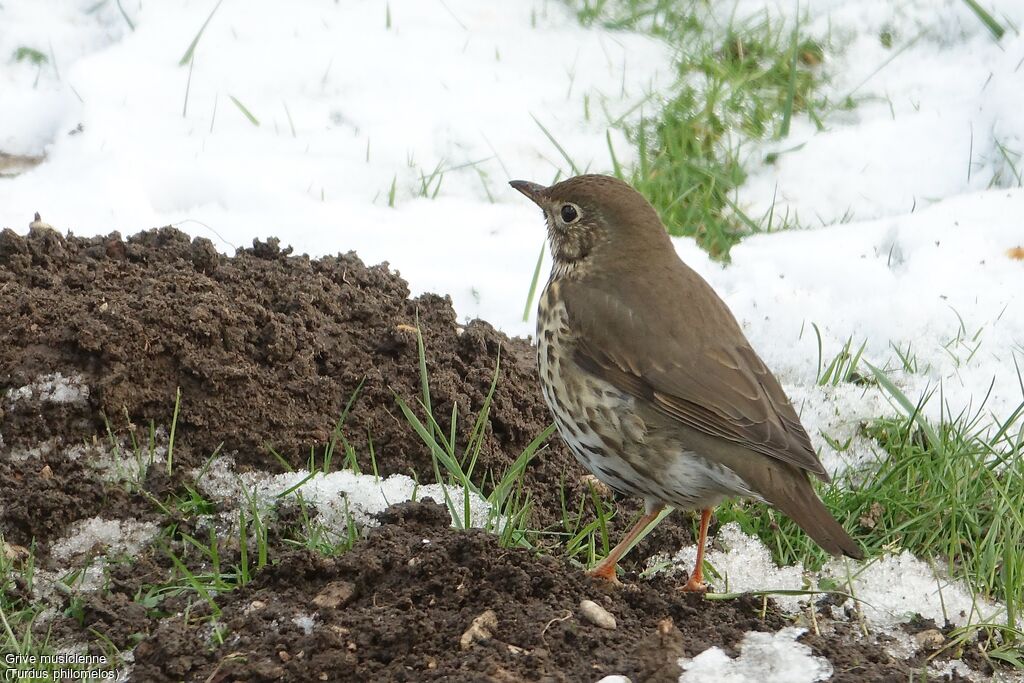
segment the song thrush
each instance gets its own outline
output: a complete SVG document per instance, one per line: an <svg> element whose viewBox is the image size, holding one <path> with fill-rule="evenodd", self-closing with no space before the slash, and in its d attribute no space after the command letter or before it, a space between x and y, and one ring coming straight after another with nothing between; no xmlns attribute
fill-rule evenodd
<svg viewBox="0 0 1024 683"><path fill-rule="evenodd" d="M711 509L727 497L748 497L764 501L783 511L830 554L862 558L862 551L825 507L812 488L808 475L829 480L797 415L779 383L752 348L729 309L706 282L680 260L656 212L641 194L617 178L584 174L548 187L525 181L509 183L543 209L554 264L539 303L537 337L540 376L544 396L561 435L576 456L594 475L618 492L643 498L646 513L591 574L614 581L618 559L665 505L702 512L697 561L684 590L703 590L702 561Z"/></svg>

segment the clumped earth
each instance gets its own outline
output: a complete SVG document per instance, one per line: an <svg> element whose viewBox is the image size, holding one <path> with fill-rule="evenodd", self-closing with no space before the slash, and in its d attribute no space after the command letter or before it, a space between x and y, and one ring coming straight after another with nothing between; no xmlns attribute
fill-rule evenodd
<svg viewBox="0 0 1024 683"><path fill-rule="evenodd" d="M371 469L371 445L380 474L415 474L422 482L434 479L430 453L396 407L396 396L413 406L422 392L416 329L422 330L434 414L446 432L456 405L458 442L464 445L493 380L500 349L500 370L475 478L482 485L505 470L550 421L535 380L533 351L528 341L508 338L481 320L460 325L448 299L429 294L410 299L407 284L384 265L366 267L354 253L313 260L268 241L223 257L209 241L165 227L129 237L66 238L49 229L0 233L0 531L8 548L33 547L40 570L64 570L52 549L76 521L94 518L155 521L166 532L131 559L107 563L105 585L89 592L50 596L56 614L38 626L58 645L86 642L97 652L96 633L134 657L134 681L396 680L585 681L621 673L637 681L677 681L678 659L718 645L731 655L747 630L776 631L792 619L757 597L710 601L676 592L677 578L638 579L637 571L655 551L673 551L691 539L690 520L676 514L649 536L626 563L626 587L609 588L588 578L553 545L549 554L501 547L493 534L450 529L445 509L427 502L394 506L349 551L329 556L287 545L288 512L270 517L270 563L241 588L217 596L215 621L209 603L169 592L156 600L152 590L178 571L160 542L179 549L193 522L159 503L184 497L196 486L187 471L229 453L239 470L279 472L302 467L328 443L346 406L352 403L340 430L365 472ZM592 510L593 499L583 471L555 438L530 465L522 484L533 503L531 529L559 528L565 506ZM903 681L926 666L924 660L896 661L878 644L857 638L845 624L830 625L821 604L822 635L806 634L801 641L832 662L835 681ZM153 468L135 488L101 475L97 459L130 456L108 444L147 441L150 424L170 426L180 388L171 475ZM580 618L580 600L595 600L617 619L615 630L602 629ZM637 503L615 500L612 537L633 520ZM7 588L9 601L28 606L33 599L30 587L17 582ZM224 567L238 560L240 548L225 547ZM482 635L465 636L476 619L485 621Z"/></svg>

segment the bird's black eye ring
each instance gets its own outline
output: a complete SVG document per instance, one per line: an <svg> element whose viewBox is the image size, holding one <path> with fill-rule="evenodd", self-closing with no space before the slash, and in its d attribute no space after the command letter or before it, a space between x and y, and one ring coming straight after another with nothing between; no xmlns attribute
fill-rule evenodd
<svg viewBox="0 0 1024 683"><path fill-rule="evenodd" d="M579 220L580 216L578 208L573 204L567 204L562 205L560 211L560 215L564 223L571 224Z"/></svg>

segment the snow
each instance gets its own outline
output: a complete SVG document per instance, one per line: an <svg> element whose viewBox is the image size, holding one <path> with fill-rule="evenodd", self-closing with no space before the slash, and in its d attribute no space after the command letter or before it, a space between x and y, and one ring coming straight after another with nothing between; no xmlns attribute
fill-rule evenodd
<svg viewBox="0 0 1024 683"><path fill-rule="evenodd" d="M805 631L799 628L787 627L774 634L759 632L748 632L739 646L740 655L731 659L724 651L717 647L710 648L693 658L682 658L679 663L683 671L679 683L703 683L713 681L720 683L812 683L830 678L833 672L831 664L826 659L811 655L811 648L795 641Z"/></svg>
<svg viewBox="0 0 1024 683"><path fill-rule="evenodd" d="M1006 620L1006 607L972 593L969 586L960 581L953 581L939 573L906 550L849 569L840 561L832 561L823 570L823 576L830 576L859 600L859 608L866 621L877 628L886 628L910 621L916 613L925 619L931 619L940 626L947 622L960 626L970 623L1000 623Z"/></svg>
<svg viewBox="0 0 1024 683"><path fill-rule="evenodd" d="M767 547L757 539L742 532L736 523L728 523L720 529L714 540L714 545L706 550L705 561L715 568L717 576L705 573L705 580L718 592L744 592L765 590L788 591L812 590L816 587L810 584L800 565L779 567L775 564ZM670 566L680 570L691 571L696 560L696 545L683 547L669 559ZM808 596L778 595L773 597L780 606L791 611L797 611L800 601L806 601ZM654 566L665 560L657 555L648 562Z"/></svg>
<svg viewBox="0 0 1024 683"><path fill-rule="evenodd" d="M293 618L292 622L301 629L307 636L313 633L316 627L316 619L315 615L305 614L300 614Z"/></svg>
<svg viewBox="0 0 1024 683"><path fill-rule="evenodd" d="M7 396L8 404L11 408L19 401L34 397L38 400L44 402L75 404L83 404L89 399L89 387L84 384L80 375L65 377L60 371L39 376L30 384L14 389L8 389Z"/></svg>
<svg viewBox="0 0 1024 683"><path fill-rule="evenodd" d="M333 529L346 529L348 517L359 526L377 525L376 516L393 504L429 498L440 504L445 504L445 487L439 484L419 485L409 476L397 474L382 478L342 470L326 474L318 473L307 480L310 472L300 471L275 476L256 487L257 494L265 499L282 495L305 480L291 495L301 494L304 501L315 504L326 527ZM448 486L447 493L460 518L452 522L461 526L466 501L471 509L467 526L480 528L485 527L492 515L488 502L470 492L465 495L462 489Z"/></svg>
<svg viewBox="0 0 1024 683"><path fill-rule="evenodd" d="M446 491L458 518L453 517L453 525L486 529L490 523L498 522L486 500L461 488L436 484L419 484L407 475L396 474L381 478L368 474L358 474L348 470L311 474L305 470L276 475L255 471L236 473L232 457L226 456L213 461L209 468L193 470L200 492L218 501L235 505L253 495L267 508L280 498L295 498L300 495L304 502L316 508L319 513L318 521L333 532L342 535L350 520L360 527L378 525L377 516L392 505L412 500L432 499L436 503L446 505ZM469 508L468 524L464 519L467 504Z"/></svg>
<svg viewBox="0 0 1024 683"><path fill-rule="evenodd" d="M835 104L851 93L858 106L837 116L841 125L828 125L824 132L802 117L786 140L758 147L754 155L762 159L765 152L801 149L783 153L776 164L756 164L753 176L740 192L741 202L759 216L775 202L775 211L808 226L835 223L845 216L860 220L906 214L946 198L995 186L1016 187L1020 184L998 145L1019 156L1024 150L1024 122L1019 115L1024 98L1020 85L1024 40L1012 27L1024 23L1024 6L1016 0L995 0L982 5L1009 30L999 43L963 0L912 0L905 2L821 0L800 4L802 31L841 48L837 59L825 61L830 81L825 93ZM743 0L737 8L737 17L769 15L792 23L795 3ZM883 45L882 33L891 35L891 48Z"/></svg>
<svg viewBox="0 0 1024 683"><path fill-rule="evenodd" d="M965 582L951 579L940 570L904 551L858 562L842 558L829 561L820 572L808 572L800 565L778 567L773 561L769 549L757 539L742 532L738 524L733 522L722 526L704 558L714 568L714 572L705 572L705 580L717 592L741 592L770 591L777 604L785 610L795 613L816 596L786 594L785 591L820 590L819 586L830 585L852 597L865 624L874 630L889 631L896 625L909 622L916 614L941 626L948 622L956 626L971 624L1006 622L1006 606L975 594ZM666 567L678 571L691 571L696 557L696 546L686 546L670 557L658 556L649 559L649 567ZM834 610L836 618L843 619L843 610Z"/></svg>
<svg viewBox="0 0 1024 683"><path fill-rule="evenodd" d="M158 533L159 527L151 522L141 522L133 520L109 520L102 517L94 517L78 521L72 525L66 535L51 546L51 555L57 559L67 561L77 555L91 552L100 547L107 554L133 556Z"/></svg>

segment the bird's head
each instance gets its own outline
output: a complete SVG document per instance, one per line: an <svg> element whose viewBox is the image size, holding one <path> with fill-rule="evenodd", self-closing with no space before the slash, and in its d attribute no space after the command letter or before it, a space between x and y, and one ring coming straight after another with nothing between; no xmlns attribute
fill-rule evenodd
<svg viewBox="0 0 1024 683"><path fill-rule="evenodd" d="M511 181L510 185L536 203L543 211L547 224L549 242L556 266L576 265L594 258L622 258L628 254L663 247L668 238L656 212L643 196L626 183L613 177L601 175L580 175L547 187L532 182L519 180Z"/></svg>

